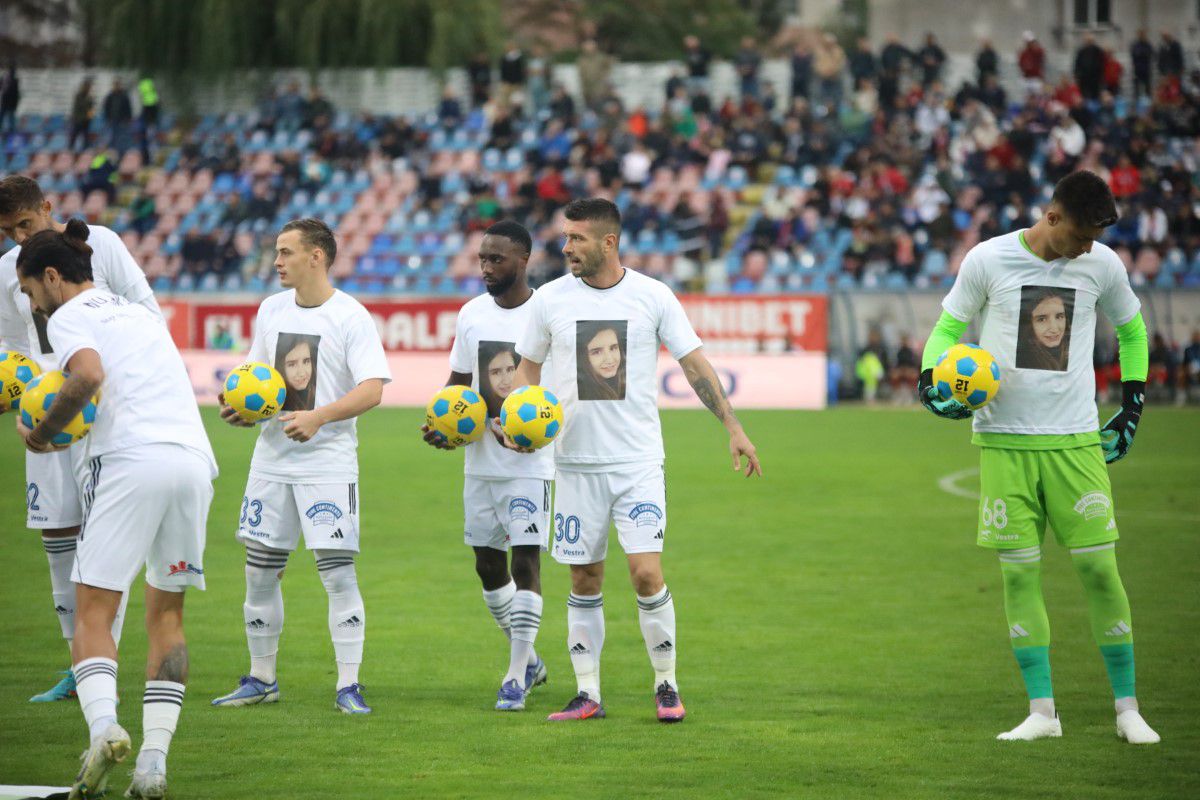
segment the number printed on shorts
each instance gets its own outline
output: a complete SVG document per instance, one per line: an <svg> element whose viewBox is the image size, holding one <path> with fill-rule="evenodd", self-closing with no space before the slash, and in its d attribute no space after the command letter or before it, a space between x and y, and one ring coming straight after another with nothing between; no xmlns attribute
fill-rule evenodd
<svg viewBox="0 0 1200 800"><path fill-rule="evenodd" d="M561 514L555 514L555 520L556 528L555 537L556 541L565 541L570 544L578 543L580 536L580 521L578 517L574 515L565 517Z"/></svg>
<svg viewBox="0 0 1200 800"><path fill-rule="evenodd" d="M244 496L239 524L251 527L256 527L261 524L262 520L261 514L263 506L261 501L257 500L251 500L248 496Z"/></svg>
<svg viewBox="0 0 1200 800"><path fill-rule="evenodd" d="M40 507L37 502L40 494L37 484L32 482L28 484L27 491L27 510L34 511L40 510Z"/></svg>
<svg viewBox="0 0 1200 800"><path fill-rule="evenodd" d="M984 527L993 527L999 529L1005 528L1008 522L1006 504L1004 500L1000 498L995 499L993 503L990 498L984 497L981 506L981 518Z"/></svg>

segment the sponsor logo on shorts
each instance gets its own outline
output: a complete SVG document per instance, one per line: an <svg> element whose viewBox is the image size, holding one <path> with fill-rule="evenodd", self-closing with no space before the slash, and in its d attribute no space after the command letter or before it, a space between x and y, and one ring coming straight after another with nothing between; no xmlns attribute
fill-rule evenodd
<svg viewBox="0 0 1200 800"><path fill-rule="evenodd" d="M508 512L511 520L529 520L532 514L536 513L538 509L535 503L524 497L516 497L511 500L509 505Z"/></svg>
<svg viewBox="0 0 1200 800"><path fill-rule="evenodd" d="M50 519L47 516L39 514L27 514L27 522L46 522Z"/></svg>
<svg viewBox="0 0 1200 800"><path fill-rule="evenodd" d="M336 504L328 502L316 502L305 513L314 526L324 525L333 526L343 516L343 512Z"/></svg>
<svg viewBox="0 0 1200 800"><path fill-rule="evenodd" d="M257 538L266 539L270 538L269 533L265 531L245 528L241 528L241 531L247 535Z"/></svg>
<svg viewBox="0 0 1200 800"><path fill-rule="evenodd" d="M203 569L189 562L181 561L180 562L168 564L169 576L174 576L184 574L204 575Z"/></svg>
<svg viewBox="0 0 1200 800"><path fill-rule="evenodd" d="M1104 492L1095 491L1084 494L1074 505L1074 510L1083 516L1085 520L1106 517L1112 502Z"/></svg>
<svg viewBox="0 0 1200 800"><path fill-rule="evenodd" d="M636 505L628 514L629 518L632 519L637 527L655 527L659 526L664 516L662 509L656 504L648 502L644 502Z"/></svg>
<svg viewBox="0 0 1200 800"><path fill-rule="evenodd" d="M557 552L562 555L570 557L582 556L586 555L582 549L562 548L560 547Z"/></svg>
<svg viewBox="0 0 1200 800"><path fill-rule="evenodd" d="M985 529L980 532L979 538L984 541L993 540L1003 542L1018 541L1021 535L1014 533L1009 534L1001 533L993 533L989 530Z"/></svg>

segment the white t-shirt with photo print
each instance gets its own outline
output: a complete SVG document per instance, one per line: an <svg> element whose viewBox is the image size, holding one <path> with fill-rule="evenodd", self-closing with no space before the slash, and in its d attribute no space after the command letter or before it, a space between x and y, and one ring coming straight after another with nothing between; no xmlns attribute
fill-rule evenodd
<svg viewBox="0 0 1200 800"><path fill-rule="evenodd" d="M218 468L200 416L192 384L183 361L164 322L150 310L105 290L92 287L63 304L49 318L47 333L57 361L51 368L66 371L72 356L87 348L97 352L104 372L94 424L85 440L88 458L160 443L176 444L192 449L205 459L214 478Z"/></svg>
<svg viewBox="0 0 1200 800"><path fill-rule="evenodd" d="M33 313L28 297L21 292L16 267L21 247L11 249L0 258L0 341L7 348L28 356L38 363L42 370L56 369L57 361L46 332L46 317ZM87 243L92 249L91 263L94 283L97 289L118 295L133 303L142 304L158 316L162 315L144 273L117 234L106 227L90 225Z"/></svg>
<svg viewBox="0 0 1200 800"><path fill-rule="evenodd" d="M499 405L516 386L513 379L520 359L516 354L516 341L528 324L533 297L513 309L502 308L488 293L468 301L460 310L456 325L456 334L450 357L450 367L453 372L472 374L472 387L489 403L488 418L499 417ZM465 447L464 474L476 477L494 479L529 478L548 480L554 478L554 442L532 454L517 453L498 443L489 430L482 439ZM542 385L554 393L558 393L544 365Z"/></svg>
<svg viewBox="0 0 1200 800"><path fill-rule="evenodd" d="M606 470L614 464L663 462L664 453L658 409L657 363L660 343L678 360L702 346L678 299L666 284L626 268L621 281L608 289L597 289L569 274L542 286L533 297L530 321L518 343L517 353L540 364L550 360L549 382L556 387L563 406L564 428L557 442L556 466L573 470Z"/></svg>
<svg viewBox="0 0 1200 800"><path fill-rule="evenodd" d="M379 379L390 383L390 370L378 331L368 311L358 301L339 290L317 308L297 305L294 289L270 296L260 304L248 360L267 363L279 370L288 385L288 395L279 417L291 410L309 410L335 402L366 380ZM250 477L285 483L322 484L353 482L358 476L356 418L324 424L313 438L306 442L293 441L284 434L285 423L276 417L263 423L251 463Z"/></svg>
<svg viewBox="0 0 1200 800"><path fill-rule="evenodd" d="M943 301L943 309L960 321L969 322L982 313L980 345L994 356L1001 371L1001 387L994 400L973 415L975 432L1050 435L1096 432L1099 426L1095 397L1093 358L1097 308L1119 327L1138 315L1141 304L1131 288L1122 261L1107 245L1096 242L1090 252L1073 259L1041 260L1023 245L1019 231L981 242L967 253L951 291Z"/></svg>

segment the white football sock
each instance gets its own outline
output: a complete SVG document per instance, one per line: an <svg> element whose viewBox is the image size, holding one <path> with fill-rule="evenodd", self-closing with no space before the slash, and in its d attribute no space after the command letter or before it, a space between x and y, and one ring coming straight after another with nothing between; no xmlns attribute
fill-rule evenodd
<svg viewBox="0 0 1200 800"><path fill-rule="evenodd" d="M362 663L365 638L365 616L364 605L358 585L352 552L344 551L315 550L318 571L328 595L328 623L339 672L337 686L339 690L357 682L358 666Z"/></svg>
<svg viewBox="0 0 1200 800"><path fill-rule="evenodd" d="M79 703L89 729L89 737L94 738L102 734L109 725L116 723L117 681L117 661L102 657L93 657L81 661L73 667Z"/></svg>
<svg viewBox="0 0 1200 800"><path fill-rule="evenodd" d="M568 599L568 643L569 653L577 679L578 691L587 693L593 701L600 702L600 658L603 647L605 632L602 594L592 595L579 595L571 593Z"/></svg>
<svg viewBox="0 0 1200 800"><path fill-rule="evenodd" d="M70 580L77 547L77 536L57 537L49 537L42 535L42 541L49 565L53 604L58 617L63 638L69 642L74 638L75 618L75 584Z"/></svg>
<svg viewBox="0 0 1200 800"><path fill-rule="evenodd" d="M673 598L668 588L664 586L660 591L649 597L638 597L639 621L645 644L655 675L655 689L664 682L677 690L678 686L675 675L676 657L676 628Z"/></svg>
<svg viewBox="0 0 1200 800"><path fill-rule="evenodd" d="M181 710L185 689L185 684L169 681L147 681L145 685L143 712L143 742L138 759L138 767L145 769L155 768L165 772L165 761Z"/></svg>
<svg viewBox="0 0 1200 800"><path fill-rule="evenodd" d="M1043 715L1052 719L1056 716L1055 704L1053 698L1037 698L1029 700L1029 707L1030 713L1038 713Z"/></svg>
<svg viewBox="0 0 1200 800"><path fill-rule="evenodd" d="M534 645L540 625L543 608L543 598L537 593L526 590L520 590L515 593L511 608L511 637L510 664L502 683L515 679L519 685L524 685L526 669L531 663L536 663Z"/></svg>
<svg viewBox="0 0 1200 800"><path fill-rule="evenodd" d="M497 624L507 637L511 640L511 623L510 618L512 603L517 590L515 583L511 580L499 589L482 591L484 601Z"/></svg>
<svg viewBox="0 0 1200 800"><path fill-rule="evenodd" d="M280 580L289 555L286 551L254 547L247 547L246 582L246 599L243 607L247 641L251 659L250 676L269 684L276 681L276 658L284 621L284 607Z"/></svg>

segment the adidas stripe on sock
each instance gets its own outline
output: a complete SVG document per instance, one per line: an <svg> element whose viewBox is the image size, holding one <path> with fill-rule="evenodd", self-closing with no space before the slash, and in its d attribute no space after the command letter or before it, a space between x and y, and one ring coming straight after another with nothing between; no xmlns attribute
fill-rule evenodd
<svg viewBox="0 0 1200 800"><path fill-rule="evenodd" d="M88 725L90 739L101 735L108 726L116 722L117 678L117 664L115 660L103 657L93 657L81 661L73 667L80 706Z"/></svg>
<svg viewBox="0 0 1200 800"><path fill-rule="evenodd" d="M587 693L590 699L600 702L600 659L604 643L605 627L603 608L603 595L579 595L570 592L568 599L568 650L576 676L579 691Z"/></svg>

